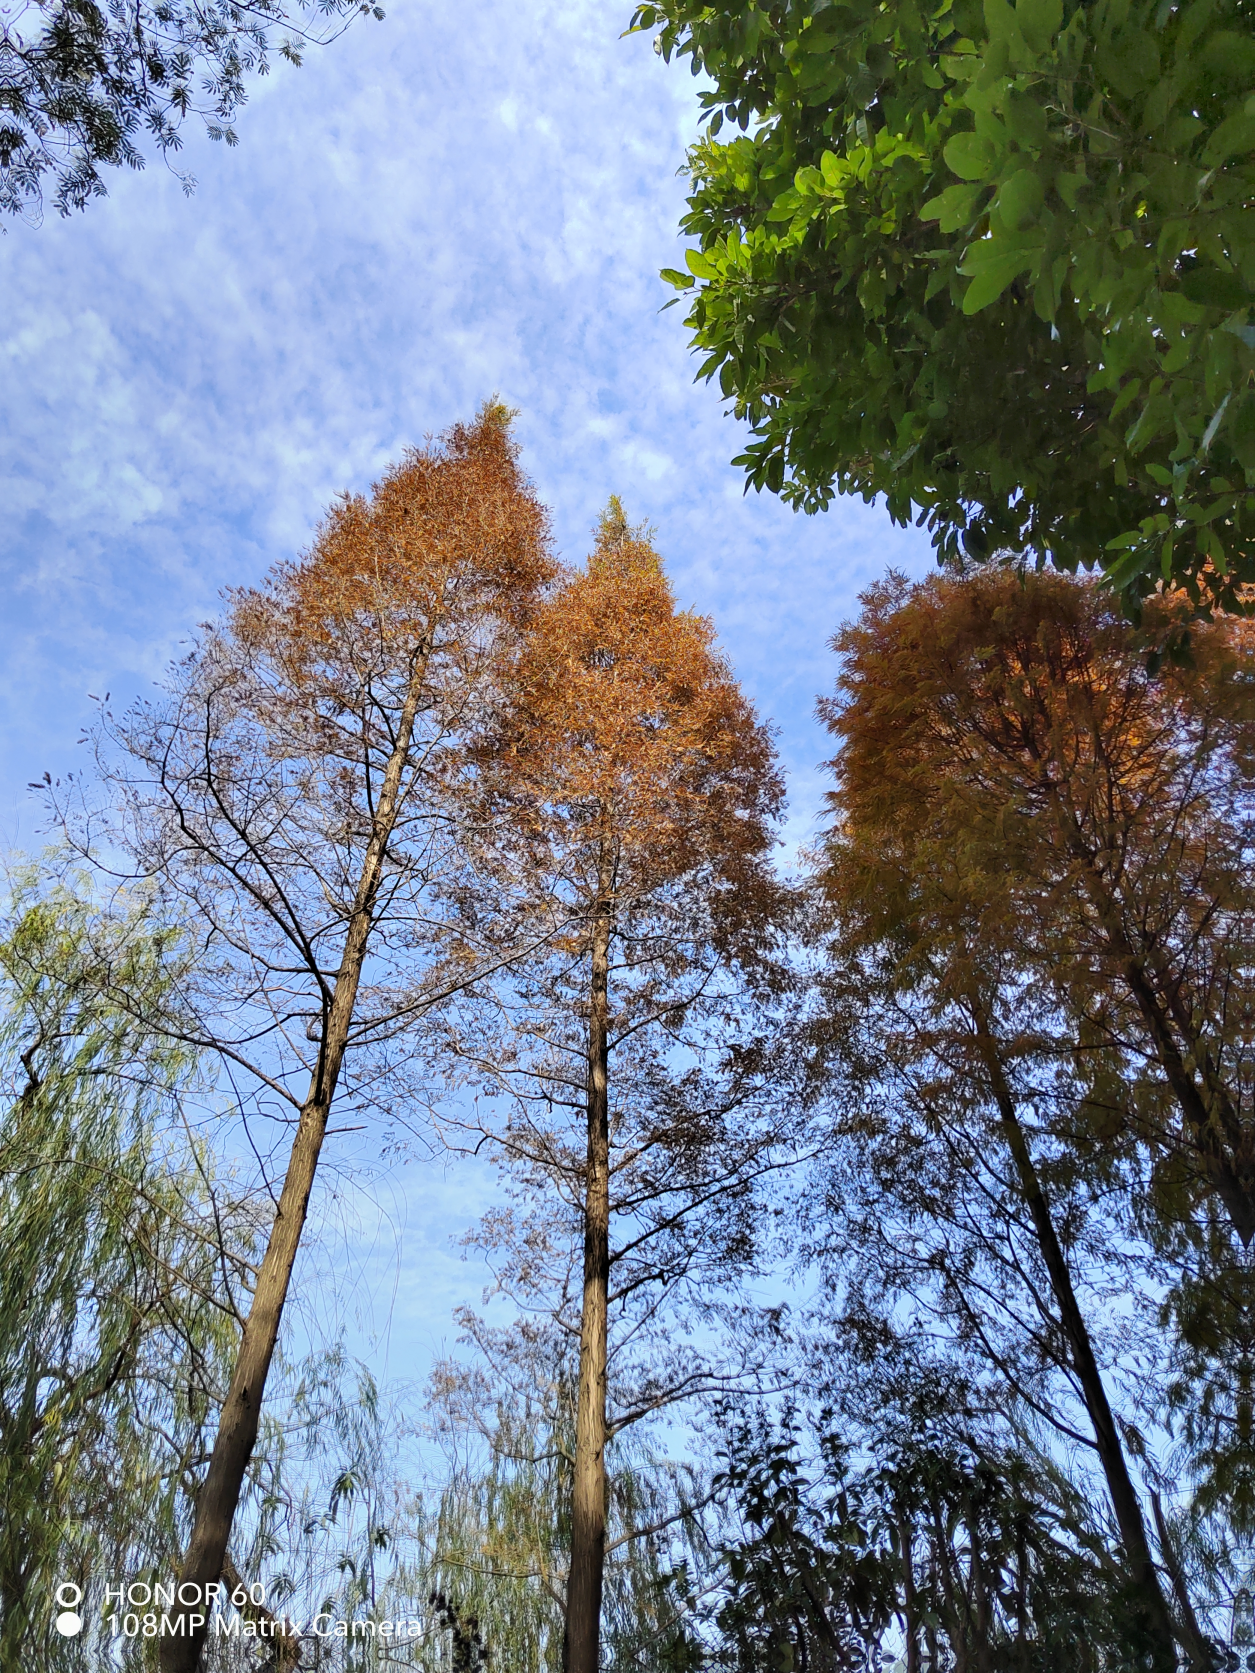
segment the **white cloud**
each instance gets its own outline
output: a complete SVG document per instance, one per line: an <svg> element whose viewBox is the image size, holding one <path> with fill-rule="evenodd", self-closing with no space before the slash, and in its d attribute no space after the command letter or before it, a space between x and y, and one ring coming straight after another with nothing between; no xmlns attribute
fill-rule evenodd
<svg viewBox="0 0 1255 1673"><path fill-rule="evenodd" d="M552 508L562 548L578 557L608 493L620 493L630 516L654 522L683 603L710 614L759 709L778 720L796 794L795 835L808 835L824 784L815 766L829 752L811 710L833 671L824 643L856 595L889 561L922 568L927 544L858 504L809 520L742 490L727 462L741 445L714 388L695 385L679 309L659 312L670 294L656 272L677 262L683 148L695 130L695 85L684 67L666 67L642 38L621 39L631 0L462 0L457 7L408 2L258 85L233 151L190 135L184 161L201 183L190 200L160 163L110 181L111 197L70 220L10 228L0 245L6 323L0 331L0 406L6 442L0 476L8 639L0 682L9 837L32 835L22 785L71 764L90 689L123 699L155 677L183 634L212 611L220 587L256 578L269 562L298 550L335 492L365 487L389 459L498 391L520 410L527 465Z"/></svg>

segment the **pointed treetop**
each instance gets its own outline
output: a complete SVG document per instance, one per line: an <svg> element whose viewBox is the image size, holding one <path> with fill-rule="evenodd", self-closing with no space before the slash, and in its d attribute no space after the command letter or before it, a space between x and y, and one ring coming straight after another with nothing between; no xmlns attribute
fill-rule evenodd
<svg viewBox="0 0 1255 1673"><path fill-rule="evenodd" d="M463 621L522 622L559 571L551 550L548 514L519 465L519 448L510 431L515 413L495 396L483 403L472 423L457 423L390 466L367 494L343 496L330 510L308 551L297 562L277 565L262 587L233 595L231 623L235 636L283 647L292 673L298 661L321 659L343 643L345 633L366 632L374 646L425 641L432 620L446 621L451 582L455 582Z"/></svg>
<svg viewBox="0 0 1255 1673"><path fill-rule="evenodd" d="M476 427L491 428L508 433L512 430L514 422L519 416L519 409L512 407L503 401L498 394L494 393L483 402L476 417Z"/></svg>
<svg viewBox="0 0 1255 1673"><path fill-rule="evenodd" d="M468 459L475 455L500 458L516 466L520 449L512 433L514 422L520 414L494 394L483 402L471 424L455 423L437 439L438 447L443 447L451 457Z"/></svg>
<svg viewBox="0 0 1255 1673"><path fill-rule="evenodd" d="M593 529L596 539L595 550L589 561L590 571L613 557L620 565L625 561L631 566L662 574L661 560L653 546L654 529L645 520L634 526L628 522L622 503L617 495L611 494Z"/></svg>
<svg viewBox="0 0 1255 1673"><path fill-rule="evenodd" d="M595 529L598 548L610 548L622 544L631 537L631 531L619 496L611 493L604 510L600 513Z"/></svg>

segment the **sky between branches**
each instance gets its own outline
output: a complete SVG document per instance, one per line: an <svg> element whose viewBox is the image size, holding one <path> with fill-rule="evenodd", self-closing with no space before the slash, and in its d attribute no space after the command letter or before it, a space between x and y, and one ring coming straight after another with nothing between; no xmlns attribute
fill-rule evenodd
<svg viewBox="0 0 1255 1673"><path fill-rule="evenodd" d="M880 511L846 503L814 520L750 496L728 463L740 442L713 389L692 384L693 364L658 268L677 264L683 150L696 129L693 82L638 39L619 39L632 7L609 0L395 0L384 23L359 23L336 45L255 85L232 151L189 130L180 164L200 181L190 200L162 164L110 179L108 200L37 230L13 223L0 241L0 544L8 633L0 673L0 844L35 846L39 826L26 781L77 766L76 740L97 692L123 704L152 680L225 585L255 581L272 561L303 547L321 510L340 488L362 489L406 445L466 417L494 390L518 409L524 463L552 511L561 555L577 562L609 492L620 493L629 517L652 521L680 603L710 614L749 696L776 723L790 780L792 841L812 832L826 744L811 709L833 678L826 639L888 563L922 574L932 562L926 536L894 530ZM488 1182L414 1167L376 1188L397 1229L349 1240L375 1302L355 1337L381 1327L398 1277L398 1311L383 1369L421 1377L458 1300L477 1301L482 1274L458 1262L447 1241L466 1227Z"/></svg>

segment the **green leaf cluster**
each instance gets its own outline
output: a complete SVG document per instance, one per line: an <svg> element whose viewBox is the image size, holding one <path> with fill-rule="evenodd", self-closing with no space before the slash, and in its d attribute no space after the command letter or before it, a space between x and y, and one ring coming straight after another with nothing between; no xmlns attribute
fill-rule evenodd
<svg viewBox="0 0 1255 1673"><path fill-rule="evenodd" d="M1008 555L1069 569L1100 567L1132 606L1163 579L1187 589L1196 603L1239 609L1242 584L1255 580L1255 128L1255 34L1246 0L842 0L835 4L801 0L653 0L636 11L635 28L659 31L659 49L708 77L706 134L690 153L689 272L664 275L689 299L688 321L702 364L753 432L740 463L749 483L813 512L839 492L883 498L895 521L928 524L941 561Z"/></svg>
<svg viewBox="0 0 1255 1673"><path fill-rule="evenodd" d="M230 1289L246 1279L252 1227L228 1204L211 1199L207 1158L180 1133L177 1102L192 1089L196 1066L192 1055L135 1023L138 1002L161 1002L181 970L174 932L150 921L143 906L111 916L32 870L18 877L9 914L0 922L0 1069L6 1096L0 1111L0 1533L0 1666L83 1667L81 1644L98 1644L103 1585L114 1579L163 1577L173 1570L184 1534L188 1483L202 1462L206 1423L216 1408L237 1332ZM81 1586L87 1637L66 1641L52 1631L54 1588L65 1581Z"/></svg>
<svg viewBox="0 0 1255 1673"><path fill-rule="evenodd" d="M793 1673L809 1667L834 1668L977 1666L996 1673L1083 1673L1135 1664L1134 1643L1114 1575L1100 1558L1091 1509L1042 1454L974 1447L931 1430L908 1440L876 1436L870 1450L880 1461L857 1467L848 1436L827 1411L808 1427L789 1411L777 1427L742 1420L729 1435L720 1486L738 1512L739 1537L722 1552L728 1569L716 1614L717 1639L708 1665L732 1673ZM893 1663L890 1643L907 1651Z"/></svg>
<svg viewBox="0 0 1255 1673"><path fill-rule="evenodd" d="M190 113L200 115L210 139L238 143L232 120L247 97L247 75L267 73L271 51L299 66L304 46L333 40L358 14L385 15L375 0L259 0L246 7L229 0L142 0L127 6L93 0L35 0L15 15L9 8L0 14L0 211L39 221L47 183L55 209L64 216L105 194L103 167L143 167L145 141L169 162L181 146L181 126ZM185 173L180 179L189 193L196 183Z"/></svg>

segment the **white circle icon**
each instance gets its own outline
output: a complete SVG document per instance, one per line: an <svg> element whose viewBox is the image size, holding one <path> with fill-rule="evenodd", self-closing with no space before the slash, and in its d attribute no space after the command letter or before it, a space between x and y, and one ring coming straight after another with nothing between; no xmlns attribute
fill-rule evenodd
<svg viewBox="0 0 1255 1673"><path fill-rule="evenodd" d="M82 1588L73 1582L65 1582L58 1585L55 1596L58 1607L65 1612L75 1610L83 1597Z"/></svg>
<svg viewBox="0 0 1255 1673"><path fill-rule="evenodd" d="M83 1623L79 1615L71 1611L64 1611L57 1616L54 1624L57 1631L63 1637L72 1637L81 1632Z"/></svg>

